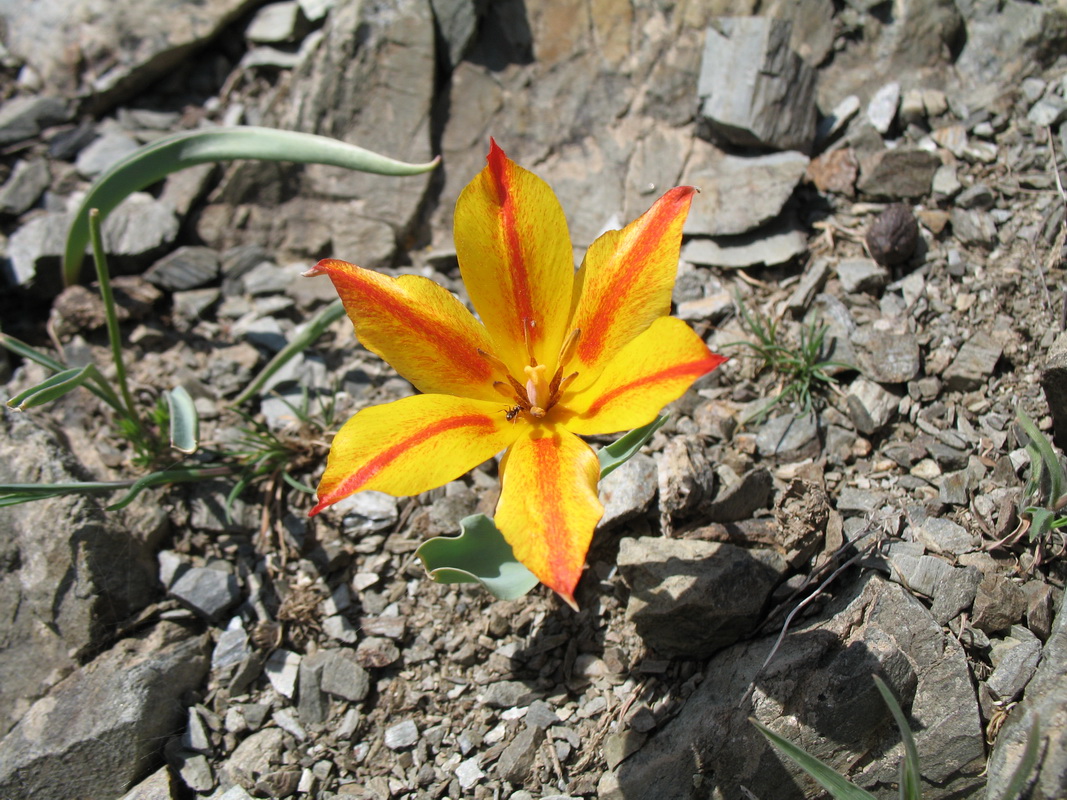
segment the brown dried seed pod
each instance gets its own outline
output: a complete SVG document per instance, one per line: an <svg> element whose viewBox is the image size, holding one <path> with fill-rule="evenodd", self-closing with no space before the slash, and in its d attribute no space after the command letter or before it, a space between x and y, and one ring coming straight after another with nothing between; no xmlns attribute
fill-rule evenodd
<svg viewBox="0 0 1067 800"><path fill-rule="evenodd" d="M917 222L909 207L899 203L888 206L874 221L867 232L866 243L871 256L880 264L891 267L900 265L909 260L915 251L920 236Z"/></svg>

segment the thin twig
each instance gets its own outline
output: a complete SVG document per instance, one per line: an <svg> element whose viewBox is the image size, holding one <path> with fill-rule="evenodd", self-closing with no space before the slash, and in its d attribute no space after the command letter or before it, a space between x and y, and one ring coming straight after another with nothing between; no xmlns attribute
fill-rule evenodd
<svg viewBox="0 0 1067 800"><path fill-rule="evenodd" d="M775 642L762 665L756 672L738 706L740 708L747 704L755 688L756 682L760 676L775 656L796 614L820 596L829 585L846 569L881 546L882 538L877 538L842 564L822 582L816 590L797 605L788 615Z"/></svg>

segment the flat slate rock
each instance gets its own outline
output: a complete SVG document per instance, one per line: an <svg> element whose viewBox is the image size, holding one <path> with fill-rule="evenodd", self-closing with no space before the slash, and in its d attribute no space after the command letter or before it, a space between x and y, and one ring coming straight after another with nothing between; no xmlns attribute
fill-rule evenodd
<svg viewBox="0 0 1067 800"><path fill-rule="evenodd" d="M794 220L780 218L767 225L739 236L717 238L693 238L684 245L680 256L688 262L699 265L734 269L760 265L774 266L787 263L807 251L807 234Z"/></svg>
<svg viewBox="0 0 1067 800"><path fill-rule="evenodd" d="M683 230L686 235L715 236L734 235L747 232L778 216L807 170L809 158L796 150L759 156L741 157L717 153L705 164L695 164L683 177L683 183L695 186L701 191L694 199Z"/></svg>
<svg viewBox="0 0 1067 800"><path fill-rule="evenodd" d="M815 96L816 72L790 48L791 24L766 17L721 17L706 31L705 46L698 85L698 94L701 99L700 115L713 138L733 145L810 152L815 136L816 115Z"/></svg>

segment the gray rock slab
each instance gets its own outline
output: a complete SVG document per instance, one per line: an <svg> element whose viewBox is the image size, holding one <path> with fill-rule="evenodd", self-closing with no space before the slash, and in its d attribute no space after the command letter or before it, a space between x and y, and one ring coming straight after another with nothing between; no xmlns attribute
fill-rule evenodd
<svg viewBox="0 0 1067 800"><path fill-rule="evenodd" d="M150 535L131 516L127 526L120 515L106 515L91 497L69 495L4 508L0 530L0 605L5 611L4 642L0 656L0 736L20 717L21 702L38 698L45 691L49 674L59 674L76 666L76 658L105 644L116 624L133 617L156 596L155 563L144 540ZM0 483L66 483L91 477L53 433L38 425L34 417L0 406Z"/></svg>
<svg viewBox="0 0 1067 800"><path fill-rule="evenodd" d="M142 266L144 262L157 256L177 238L179 222L172 208L145 193L138 192L131 195L110 213L102 227L105 248L109 256L109 265L113 259L117 270L130 271L131 265Z"/></svg>
<svg viewBox="0 0 1067 800"><path fill-rule="evenodd" d="M756 441L757 448L762 456L785 462L797 461L816 455L821 448L818 420L814 414L801 415L790 413L770 419L761 426L757 434Z"/></svg>
<svg viewBox="0 0 1067 800"><path fill-rule="evenodd" d="M1067 332L1059 334L1050 346L1044 362L1041 366L1040 381L1053 421L1054 440L1061 449L1067 448Z"/></svg>
<svg viewBox="0 0 1067 800"><path fill-rule="evenodd" d="M807 251L807 234L793 219L780 218L763 227L738 236L716 238L694 238L683 244L681 256L684 260L697 265L736 269L763 264L769 266L784 264L799 256Z"/></svg>
<svg viewBox="0 0 1067 800"><path fill-rule="evenodd" d="M972 610L971 623L974 627L989 634L993 634L1006 630L1022 619L1027 608L1027 598L1020 586L1006 577L993 573L986 573L979 584Z"/></svg>
<svg viewBox="0 0 1067 800"><path fill-rule="evenodd" d="M857 430L866 435L872 435L883 429L895 415L900 403L900 396L889 391L879 384L860 375L850 384L846 397L846 401L849 415Z"/></svg>
<svg viewBox="0 0 1067 800"><path fill-rule="evenodd" d="M46 85L69 95L90 95L82 109L96 114L172 72L214 37L222 28L258 4L252 0L207 0L191 4L176 4L168 0L121 0L101 4L70 0L51 0L22 7L15 13L7 8L2 12L7 29L7 48L32 67ZM83 54L78 60L70 59L71 51Z"/></svg>
<svg viewBox="0 0 1067 800"><path fill-rule="evenodd" d="M885 287L888 281L889 275L887 269L871 259L850 259L838 263L836 267L837 275L845 292L850 294L860 292L878 296Z"/></svg>
<svg viewBox="0 0 1067 800"><path fill-rule="evenodd" d="M241 597L240 586L236 577L230 573L204 567L193 567L182 574L169 589L169 594L200 615L210 620L216 620L239 601Z"/></svg>
<svg viewBox="0 0 1067 800"><path fill-rule="evenodd" d="M0 146L34 137L44 128L68 121L72 116L67 101L61 98L39 95L24 95L6 100L0 107ZM7 13L3 15L9 25L12 16L17 20L28 15ZM9 28L6 44L10 49L12 32ZM42 6L38 5L33 8L39 11Z"/></svg>
<svg viewBox="0 0 1067 800"><path fill-rule="evenodd" d="M266 661L263 670L274 690L283 697L291 698L295 695L302 657L297 653L280 648L271 652Z"/></svg>
<svg viewBox="0 0 1067 800"><path fill-rule="evenodd" d="M829 260L824 258L817 258L808 265L790 296L786 302L786 306L790 313L800 317L809 309L814 299L823 288L829 276L831 268Z"/></svg>
<svg viewBox="0 0 1067 800"><path fill-rule="evenodd" d="M180 627L162 623L142 638L125 640L122 646L109 650L56 685L48 695L35 703L0 745L0 795L11 800L57 797L107 798L121 796L143 773L144 765L158 758L163 745L181 723L181 695L199 686L209 668L204 638L189 638Z"/></svg>
<svg viewBox="0 0 1067 800"><path fill-rule="evenodd" d="M346 649L338 651L332 650L325 652L325 660L322 672L321 687L323 691L353 702L362 701L368 694L370 687L369 674L355 661L355 654Z"/></svg>
<svg viewBox="0 0 1067 800"><path fill-rule="evenodd" d="M945 517L930 517L916 524L912 528L914 538L925 546L928 550L945 555L960 555L979 549L981 545L981 538L969 532L962 526Z"/></svg>
<svg viewBox="0 0 1067 800"><path fill-rule="evenodd" d="M914 199L924 197L930 193L934 175L942 162L935 154L916 148L901 147L890 150L883 150L861 159L860 166L860 176L857 183L858 190L867 197L890 200Z"/></svg>
<svg viewBox="0 0 1067 800"><path fill-rule="evenodd" d="M997 230L995 220L989 212L979 209L954 208L951 212L951 220L953 232L962 243L990 248L997 243Z"/></svg>
<svg viewBox="0 0 1067 800"><path fill-rule="evenodd" d="M342 516L342 527L347 534L363 534L381 531L391 528L399 518L397 498L382 492L364 491L352 495L338 502L334 507Z"/></svg>
<svg viewBox="0 0 1067 800"><path fill-rule="evenodd" d="M792 28L787 22L761 17L723 17L707 30L698 86L701 107L700 114L712 135L730 144L809 152L814 141L816 116L815 97L816 72L788 47Z"/></svg>
<svg viewBox="0 0 1067 800"><path fill-rule="evenodd" d="M1022 634L1018 639L1013 635L994 647L993 657L995 664L994 670L985 681L986 688L993 694L994 698L1003 702L1009 702L1018 698L1034 675L1041 657L1042 643L1026 629L1015 626L1012 630L1019 630Z"/></svg>
<svg viewBox="0 0 1067 800"><path fill-rule="evenodd" d="M604 506L604 516L600 519L599 527L605 529L618 525L643 513L648 509L656 493L658 482L658 472L655 460L649 456L639 453L601 480L598 486L599 499Z"/></svg>
<svg viewBox="0 0 1067 800"><path fill-rule="evenodd" d="M448 63L452 67L459 64L475 37L482 7L474 0L430 0L437 25L446 46Z"/></svg>
<svg viewBox="0 0 1067 800"><path fill-rule="evenodd" d="M999 734L990 757L986 800L997 800L1004 796L1008 782L1022 757L1029 733L1035 721L1039 720L1042 750L1028 796L1034 800L1055 800L1064 796L1067 791L1067 614L1061 601L1052 632L1044 647L1039 666L1026 688L1024 699L1013 711Z"/></svg>
<svg viewBox="0 0 1067 800"><path fill-rule="evenodd" d="M769 471L763 468L757 468L747 472L734 482L726 485L721 484L717 494L703 503L700 510L702 519L712 522L725 523L749 519L760 509L770 507L773 487L773 480Z"/></svg>
<svg viewBox="0 0 1067 800"><path fill-rule="evenodd" d="M778 216L806 172L810 159L802 153L790 151L760 156L740 157L713 151L711 164L691 164L681 182L698 187L700 192L694 199L684 227L685 235L715 236L734 235L747 232ZM746 202L737 202L740 197L746 198Z"/></svg>
<svg viewBox="0 0 1067 800"><path fill-rule="evenodd" d="M505 780L515 785L523 785L530 779L539 749L546 737L545 729L536 727L527 727L518 733L501 754L496 766L496 773Z"/></svg>
<svg viewBox="0 0 1067 800"><path fill-rule="evenodd" d="M988 383L1003 352L1002 346L986 333L978 332L965 342L950 365L946 368L942 376L945 385L949 390L965 392L974 390Z"/></svg>
<svg viewBox="0 0 1067 800"><path fill-rule="evenodd" d="M899 82L894 81L883 85L873 96L867 107L867 117L876 130L883 134L887 133L896 117L901 96L901 87Z"/></svg>
<svg viewBox="0 0 1067 800"><path fill-rule="evenodd" d="M643 537L622 539L617 563L631 589L626 615L633 622L646 644L665 656L702 657L731 644L751 629L758 619L764 603L785 570L785 560L780 554L767 550L747 549L728 544L694 540Z"/></svg>
<svg viewBox="0 0 1067 800"><path fill-rule="evenodd" d="M414 720L404 720L386 727L383 737L384 745L393 750L402 750L413 746L418 742L419 732Z"/></svg>
<svg viewBox="0 0 1067 800"><path fill-rule="evenodd" d="M783 760L746 719L755 718L839 770L847 770L878 740L893 755L849 776L879 796L895 796L900 738L869 676L877 672L888 682L913 722L924 777L938 786L924 785L924 797L974 796L984 756L981 721L964 651L906 590L872 574L854 584L823 612L791 632L765 669L759 668L773 647L778 633L736 645L710 658L702 683L674 719L599 783L599 800L655 800L692 797L693 777L700 776L704 795L733 797L736 787L743 784L755 797L784 797L783 787L807 785L798 768ZM715 763L714 773L702 768ZM741 701L751 689L751 700Z"/></svg>
<svg viewBox="0 0 1067 800"><path fill-rule="evenodd" d="M936 587L931 608L931 614L938 623L944 625L961 613L971 608L976 595L978 586L982 578L980 570L973 566L953 568L950 572L942 573L941 582Z"/></svg>
<svg viewBox="0 0 1067 800"><path fill-rule="evenodd" d="M259 44L271 44L297 41L308 31L309 24L299 3L294 0L284 0L280 2L270 3L258 9L245 30L245 36L249 41Z"/></svg>
<svg viewBox="0 0 1067 800"><path fill-rule="evenodd" d="M865 377L879 384L899 384L908 382L918 376L921 365L919 345L914 333L889 324L881 324L876 322L860 326L849 336L858 360L858 366Z"/></svg>
<svg viewBox="0 0 1067 800"><path fill-rule="evenodd" d="M220 274L220 262L218 253L211 248L195 246L183 246L160 259L143 274L146 280L161 288L173 291L192 290L206 285L217 279Z"/></svg>
<svg viewBox="0 0 1067 800"><path fill-rule="evenodd" d="M664 516L682 516L694 510L711 490L715 479L709 464L703 443L694 437L678 437L669 440L657 461L657 470L660 512Z"/></svg>
<svg viewBox="0 0 1067 800"><path fill-rule="evenodd" d="M51 173L47 161L43 159L30 159L28 160L19 160L15 165L7 181L0 190L0 214L16 216L28 210L34 205L51 182Z"/></svg>
<svg viewBox="0 0 1067 800"><path fill-rule="evenodd" d="M140 145L134 138L120 131L108 131L84 148L78 155L75 165L79 173L85 178L94 179L113 165L138 149Z"/></svg>
<svg viewBox="0 0 1067 800"><path fill-rule="evenodd" d="M19 227L8 239L7 258L3 263L9 283L31 289L38 295L54 297L64 288L60 273L60 264L72 215L64 213L49 213L35 217Z"/></svg>
<svg viewBox="0 0 1067 800"><path fill-rule="evenodd" d="M351 142L404 161L425 162L434 157L430 146L431 108L436 93L435 32L431 4L425 0L388 0L379 4L339 3L333 9L321 44L293 73L293 88L287 100L264 122L284 128L318 133ZM310 164L304 171L305 188L314 195L343 200L357 199L373 205L373 213L355 214L352 207L337 209L352 222L354 217L387 220L393 234L407 230L421 207L430 176L420 175L401 180L334 167ZM334 253L344 257L349 248L334 240ZM371 268L358 249L349 257ZM388 122L383 124L381 109L390 109Z"/></svg>
<svg viewBox="0 0 1067 800"><path fill-rule="evenodd" d="M533 689L525 683L520 681L497 681L486 686L478 699L480 703L491 708L508 709L528 704L540 697L541 693Z"/></svg>
<svg viewBox="0 0 1067 800"><path fill-rule="evenodd" d="M321 690L321 679L323 669L327 660L322 650L301 659L298 680L298 712L300 721L306 725L313 724L321 724L329 717L329 697Z"/></svg>

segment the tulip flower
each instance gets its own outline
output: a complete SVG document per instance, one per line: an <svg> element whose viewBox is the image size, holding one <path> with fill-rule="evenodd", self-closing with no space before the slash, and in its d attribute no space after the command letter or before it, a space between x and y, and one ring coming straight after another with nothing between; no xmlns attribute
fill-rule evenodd
<svg viewBox="0 0 1067 800"><path fill-rule="evenodd" d="M695 190L684 186L667 191L647 212L622 230L608 231L591 245L576 272L567 225L558 199L544 181L516 164L492 141L486 166L462 192L455 209L454 238L462 278L477 316L443 287L421 276L390 277L338 260L324 259L305 274L330 276L363 346L383 358L422 393L357 412L335 436L312 515L356 491L376 490L399 496L417 494L450 482L501 451L501 490L494 521L520 562L571 605L593 532L603 513L597 490L600 468L596 453L580 436L614 433L645 425L700 377L723 362L686 323L669 316L684 221Z"/></svg>

